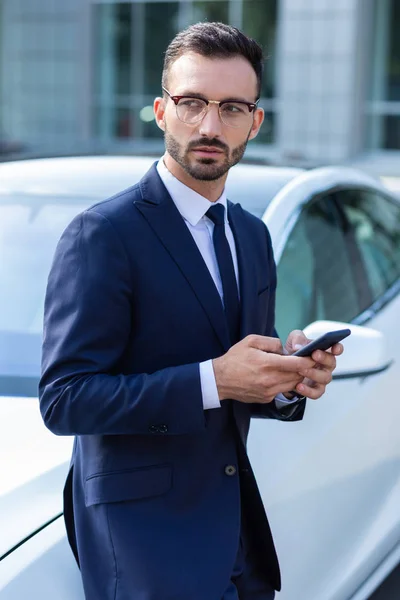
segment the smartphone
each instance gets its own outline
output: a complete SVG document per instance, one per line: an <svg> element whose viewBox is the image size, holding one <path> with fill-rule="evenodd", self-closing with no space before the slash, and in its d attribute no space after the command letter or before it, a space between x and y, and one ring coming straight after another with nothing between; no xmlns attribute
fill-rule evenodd
<svg viewBox="0 0 400 600"><path fill-rule="evenodd" d="M311 342L294 353L292 356L309 357L316 350L326 350L330 348L335 344L347 337L351 334L351 329L343 329L329 332L312 341Z"/></svg>

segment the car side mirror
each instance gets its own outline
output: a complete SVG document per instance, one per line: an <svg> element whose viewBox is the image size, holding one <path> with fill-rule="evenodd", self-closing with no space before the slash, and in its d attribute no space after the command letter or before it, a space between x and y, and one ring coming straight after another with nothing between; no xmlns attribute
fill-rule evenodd
<svg viewBox="0 0 400 600"><path fill-rule="evenodd" d="M330 331L335 330L349 328L351 331L351 335L343 341L344 350L344 354L337 358L337 366L333 375L333 379L346 379L351 378L366 377L380 373L389 368L392 363L392 359L389 355L384 335L378 331L371 328L347 323L332 321L324 321L320 320L308 325L304 330L305 335L310 339L314 339Z"/></svg>

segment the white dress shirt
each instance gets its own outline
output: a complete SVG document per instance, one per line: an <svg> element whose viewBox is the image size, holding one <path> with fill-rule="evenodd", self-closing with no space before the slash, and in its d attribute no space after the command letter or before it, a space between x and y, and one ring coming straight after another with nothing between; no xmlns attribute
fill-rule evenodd
<svg viewBox="0 0 400 600"><path fill-rule="evenodd" d="M209 208L215 204L181 182L171 174L165 165L163 159L159 159L157 166L157 171L172 199L184 220L194 240L211 275L223 303L223 289L213 242L213 235L214 223L205 215ZM221 407L213 369L212 360L208 360L200 364L200 376L203 404L205 410ZM237 283L239 283L239 277L237 255L233 234L229 224L227 209L227 198L224 190L217 202L222 204L225 208L225 233L231 250ZM275 400L277 407L295 402L287 399L280 393Z"/></svg>

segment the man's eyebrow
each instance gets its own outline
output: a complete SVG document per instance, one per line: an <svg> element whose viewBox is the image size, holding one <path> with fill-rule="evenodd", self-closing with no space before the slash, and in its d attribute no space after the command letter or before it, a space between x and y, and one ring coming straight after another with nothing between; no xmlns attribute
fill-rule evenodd
<svg viewBox="0 0 400 600"><path fill-rule="evenodd" d="M211 98L207 98L204 94L190 90L185 90L178 94L173 94L176 96L184 96L202 99L205 100L214 100ZM246 103L254 103L254 102L247 99L236 96L227 96L226 98L222 98L219 102L234 101Z"/></svg>
<svg viewBox="0 0 400 600"><path fill-rule="evenodd" d="M207 99L205 95L191 90L184 90L177 94L173 94L176 96L185 96L203 99Z"/></svg>

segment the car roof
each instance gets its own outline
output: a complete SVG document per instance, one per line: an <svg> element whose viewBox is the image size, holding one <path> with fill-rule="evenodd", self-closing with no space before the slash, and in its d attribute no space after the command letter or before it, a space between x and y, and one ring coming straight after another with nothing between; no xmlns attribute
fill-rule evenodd
<svg viewBox="0 0 400 600"><path fill-rule="evenodd" d="M40 196L56 196L83 197L97 201L108 197L138 182L155 161L155 158L138 156L82 156L80 157L45 158L6 162L0 164L0 194L26 194ZM226 187L228 198L234 202L248 198L246 208L251 209L253 198L265 208L278 191L287 183L303 171L302 169L248 164L240 164L232 168L229 174Z"/></svg>

